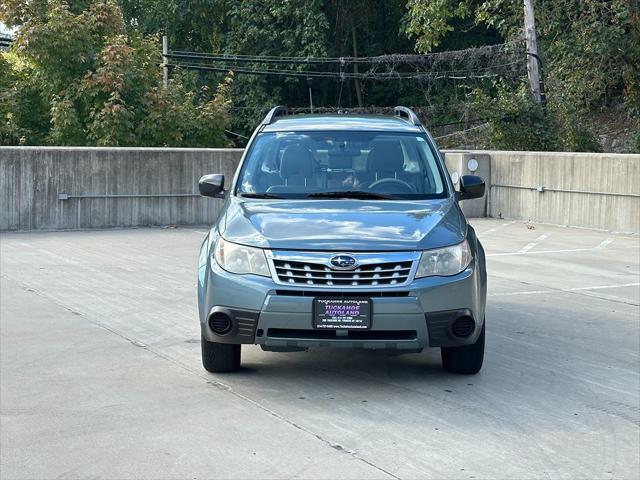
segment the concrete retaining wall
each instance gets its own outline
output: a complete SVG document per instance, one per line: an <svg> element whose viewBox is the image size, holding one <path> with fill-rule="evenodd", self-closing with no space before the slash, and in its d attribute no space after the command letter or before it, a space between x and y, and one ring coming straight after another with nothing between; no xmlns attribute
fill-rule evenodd
<svg viewBox="0 0 640 480"><path fill-rule="evenodd" d="M197 196L197 180L204 173L223 173L230 182L242 153L241 149L72 148L0 147L0 230L76 229L178 224L211 224L223 202ZM475 173L484 177L487 183L487 195L481 199L463 202L463 209L468 217L491 216L640 233L640 155L593 154L537 152L445 151L448 170L462 175L470 174L468 163L471 158L479 162Z"/></svg>
<svg viewBox="0 0 640 480"><path fill-rule="evenodd" d="M211 223L223 203L198 196L197 182L202 173L219 172L232 178L242 153L242 149L166 149L144 148L123 149L107 148L78 148L0 147L0 230L75 229L177 224L198 224ZM61 194L69 195L68 200L59 199Z"/></svg>
<svg viewBox="0 0 640 480"><path fill-rule="evenodd" d="M640 154L617 154L491 151L487 152L471 152L478 156L489 155L491 160L491 187L487 204L487 216L500 217L603 229L612 231L640 233Z"/></svg>

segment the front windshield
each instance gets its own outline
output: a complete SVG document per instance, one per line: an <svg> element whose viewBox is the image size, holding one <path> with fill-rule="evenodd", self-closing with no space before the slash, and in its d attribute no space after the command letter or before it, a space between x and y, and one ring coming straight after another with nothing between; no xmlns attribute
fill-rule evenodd
<svg viewBox="0 0 640 480"><path fill-rule="evenodd" d="M237 194L244 196L283 198L299 198L357 196L364 198L414 199L444 198L447 194L442 172L426 137L422 134L379 132L310 132L266 132L258 134L243 165L237 185Z"/></svg>

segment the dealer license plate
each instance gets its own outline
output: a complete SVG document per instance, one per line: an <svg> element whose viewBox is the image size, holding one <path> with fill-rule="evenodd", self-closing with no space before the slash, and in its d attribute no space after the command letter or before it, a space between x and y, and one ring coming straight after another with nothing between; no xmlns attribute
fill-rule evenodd
<svg viewBox="0 0 640 480"><path fill-rule="evenodd" d="M315 298L313 304L313 328L320 329L371 329L372 303L371 299L365 298Z"/></svg>

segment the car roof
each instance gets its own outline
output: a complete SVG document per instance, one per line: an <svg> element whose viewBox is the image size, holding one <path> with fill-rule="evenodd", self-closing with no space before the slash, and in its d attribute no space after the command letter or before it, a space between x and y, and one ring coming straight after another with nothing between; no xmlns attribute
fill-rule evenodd
<svg viewBox="0 0 640 480"><path fill-rule="evenodd" d="M421 127L413 124L401 118L393 116L377 115L315 114L317 115L288 115L279 117L270 124L264 125L263 132L304 131L338 131L342 130L361 131L417 132L422 132Z"/></svg>

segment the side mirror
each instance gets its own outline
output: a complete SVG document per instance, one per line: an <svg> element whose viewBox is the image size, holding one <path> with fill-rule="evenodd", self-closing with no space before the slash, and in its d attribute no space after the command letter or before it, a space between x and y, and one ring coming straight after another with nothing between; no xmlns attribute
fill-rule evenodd
<svg viewBox="0 0 640 480"><path fill-rule="evenodd" d="M483 197L485 192L485 184L484 179L478 176L470 175L465 175L460 178L460 190L457 195L459 200L465 200L479 198Z"/></svg>
<svg viewBox="0 0 640 480"><path fill-rule="evenodd" d="M216 198L222 198L224 195L224 174L209 174L201 177L199 181L199 191L202 196L206 196Z"/></svg>

